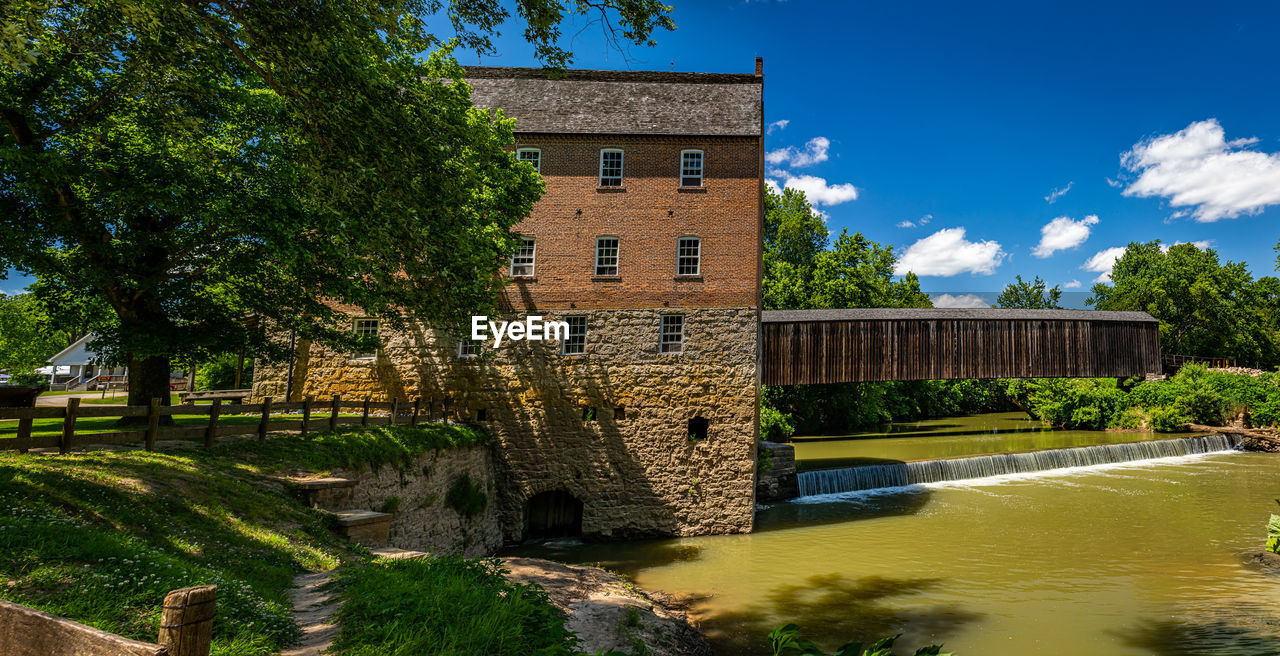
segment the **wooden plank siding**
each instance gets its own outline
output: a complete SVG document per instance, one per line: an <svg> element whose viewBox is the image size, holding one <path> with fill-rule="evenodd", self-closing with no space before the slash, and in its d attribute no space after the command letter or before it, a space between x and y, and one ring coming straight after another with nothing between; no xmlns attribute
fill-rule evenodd
<svg viewBox="0 0 1280 656"><path fill-rule="evenodd" d="M949 310L873 311L793 311L761 313L761 381L767 385L778 385L905 380L1059 377L1124 377L1161 371L1158 322L1143 313L1103 313L1084 311L953 311Z"/></svg>

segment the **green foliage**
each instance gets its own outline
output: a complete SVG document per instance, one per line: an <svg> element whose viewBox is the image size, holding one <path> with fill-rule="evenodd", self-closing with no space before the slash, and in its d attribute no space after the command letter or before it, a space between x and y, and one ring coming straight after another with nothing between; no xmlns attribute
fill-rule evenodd
<svg viewBox="0 0 1280 656"><path fill-rule="evenodd" d="M1014 284L1010 282L997 298L996 306L1000 308L1045 309L1061 309L1060 301L1062 293L1061 288L1057 285L1051 288L1047 288L1047 284L1037 276L1032 283L1026 282L1017 274Z"/></svg>
<svg viewBox="0 0 1280 656"><path fill-rule="evenodd" d="M283 357L283 344L268 339L268 329L296 329L297 336L347 349L355 343L338 305L355 306L399 329L416 320L450 328L494 305L502 278L491 274L516 246L511 226L526 217L543 189L540 177L511 153L513 121L471 105L470 90L449 51L456 43L492 53L490 38L511 15L505 4L456 0L356 0L340 3L205 3L158 0L12 1L4 5L5 36L0 47L0 170L0 271L12 267L50 282L47 292L109 309L113 319L95 327L99 354L131 366L130 400L155 397L167 387L169 362L176 354L197 359L250 344L260 356ZM655 0L606 0L592 3L531 0L518 5L526 39L545 62L558 67L571 58L558 44L564 17L584 14L608 24L613 40L648 44L654 30L675 28L668 7ZM447 16L444 38L428 30L427 17ZM264 321L244 323L249 313Z"/></svg>
<svg viewBox="0 0 1280 656"><path fill-rule="evenodd" d="M1143 421L1143 415L1137 408L1129 408L1114 415L1108 425L1108 428L1119 429L1137 429L1141 428Z"/></svg>
<svg viewBox="0 0 1280 656"><path fill-rule="evenodd" d="M453 656L459 654L483 654L487 656L570 656L576 653L577 638L564 627L564 620L540 587L509 582L499 560L466 560L458 558L423 558L402 560L380 560L343 568L338 575L342 605L336 616L341 629L330 653L339 656Z"/></svg>
<svg viewBox="0 0 1280 656"><path fill-rule="evenodd" d="M794 433L796 429L791 415L784 413L769 405L763 403L760 410L760 438L767 441L780 442L787 442Z"/></svg>
<svg viewBox="0 0 1280 656"><path fill-rule="evenodd" d="M1280 281L1273 277L1254 279L1243 263L1221 262L1213 249L1200 249L1193 244L1176 244L1165 250L1158 241L1131 243L1115 264L1111 282L1094 285L1089 303L1101 310L1131 310L1144 311L1159 319L1161 344L1166 353L1235 358L1245 365L1269 369L1280 363L1280 317L1275 310L1280 299Z"/></svg>
<svg viewBox="0 0 1280 656"><path fill-rule="evenodd" d="M235 389L235 379L236 369L239 358L237 354L231 353L222 353L214 356L197 367L196 384L196 390L218 390ZM246 389L253 380L254 359L246 358L242 372L240 386Z"/></svg>
<svg viewBox="0 0 1280 656"><path fill-rule="evenodd" d="M487 493L466 473L457 476L446 495L445 501L446 505L465 517L470 518L483 512L487 506L488 502Z"/></svg>
<svg viewBox="0 0 1280 656"><path fill-rule="evenodd" d="M1148 409L1151 429L1157 432L1181 432L1185 430L1185 424L1190 423L1190 418L1178 406L1156 406Z"/></svg>
<svg viewBox="0 0 1280 656"><path fill-rule="evenodd" d="M1271 514L1267 526L1267 540L1266 547L1269 552L1280 554L1280 515ZM1277 504L1280 504L1280 500L1277 500Z"/></svg>
<svg viewBox="0 0 1280 656"><path fill-rule="evenodd" d="M28 374L38 367L45 366L47 359L56 354L79 337L55 329L43 309L31 294L6 295L0 292L0 371L6 370L15 375Z"/></svg>
<svg viewBox="0 0 1280 656"><path fill-rule="evenodd" d="M1125 393L1118 388L1114 380L1108 379L1044 379L1030 383L1028 393L1028 402L1037 417L1050 424L1074 429L1101 430L1112 424L1130 406Z"/></svg>
<svg viewBox="0 0 1280 656"><path fill-rule="evenodd" d="M831 652L824 651L811 641L799 637L799 627L793 623L775 628L768 635L773 656L894 656L893 645L902 635L882 638L864 648L862 643L848 643ZM951 653L942 653L940 644L921 648L914 652L914 656L951 656Z"/></svg>

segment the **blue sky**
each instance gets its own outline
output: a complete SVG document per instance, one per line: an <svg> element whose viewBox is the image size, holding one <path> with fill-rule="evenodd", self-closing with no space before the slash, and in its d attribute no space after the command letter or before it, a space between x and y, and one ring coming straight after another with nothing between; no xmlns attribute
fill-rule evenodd
<svg viewBox="0 0 1280 656"><path fill-rule="evenodd" d="M1081 2L1058 4L1031 2L745 2L741 0L673 0L677 31L657 34L656 48L629 48L625 55L606 48L597 25L565 25L566 41L576 53L574 67L647 70L751 72L755 56L765 57L767 121L775 124L767 138L772 181L810 189L833 232L845 227L896 247L930 293L996 292L1017 274L1066 285L1078 282L1081 293L1107 271L1109 250L1135 240L1207 242L1226 259L1247 262L1255 276L1274 274L1274 245L1280 236L1280 63L1274 49L1280 2ZM463 64L535 65L530 48L519 40L519 26L511 24L497 43L502 54L493 58L458 52ZM0 289L13 290L23 283L11 277Z"/></svg>

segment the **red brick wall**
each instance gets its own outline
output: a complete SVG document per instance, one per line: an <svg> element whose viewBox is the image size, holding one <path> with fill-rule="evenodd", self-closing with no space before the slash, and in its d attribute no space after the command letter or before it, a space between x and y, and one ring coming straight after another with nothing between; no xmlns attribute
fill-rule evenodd
<svg viewBox="0 0 1280 656"><path fill-rule="evenodd" d="M614 137L595 135L517 134L517 146L541 148L541 171L548 188L528 219L515 228L537 240L535 280L512 280L505 291L505 300L514 311L549 308L748 307L757 305L760 270L760 140L755 137ZM619 275L614 280L593 280L595 240L599 236L619 237ZM677 238L684 236L701 237L701 279L676 279ZM618 147L625 151L623 187L598 188L599 150ZM702 190L679 188L680 151L686 149L704 150L704 177Z"/></svg>

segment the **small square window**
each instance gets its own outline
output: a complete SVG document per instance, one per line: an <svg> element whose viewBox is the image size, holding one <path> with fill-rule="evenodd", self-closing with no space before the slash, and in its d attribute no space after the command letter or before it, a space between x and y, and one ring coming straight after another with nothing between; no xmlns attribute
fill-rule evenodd
<svg viewBox="0 0 1280 656"><path fill-rule="evenodd" d="M619 248L619 239L615 237L598 237L596 245L596 253L595 276L618 276Z"/></svg>
<svg viewBox="0 0 1280 656"><path fill-rule="evenodd" d="M562 353L566 355L573 355L585 353L585 348L587 328L587 317L583 316L574 316L570 317L566 317L564 321L568 324L569 330L563 342Z"/></svg>
<svg viewBox="0 0 1280 656"><path fill-rule="evenodd" d="M661 320L660 343L660 353L681 353L683 349L684 339L683 333L684 315L662 315Z"/></svg>
<svg viewBox="0 0 1280 656"><path fill-rule="evenodd" d="M379 332L380 322L378 319L367 318L365 319L356 319L353 323L353 331L357 338L373 340L376 340ZM359 359L370 359L376 357L376 353L358 353L353 356Z"/></svg>
<svg viewBox="0 0 1280 656"><path fill-rule="evenodd" d="M619 149L603 149L600 156L599 186L621 186L623 181L623 151Z"/></svg>
<svg viewBox="0 0 1280 656"><path fill-rule="evenodd" d="M536 246L535 239L530 237L521 238L521 242L511 260L511 265L510 272L512 277L531 277L535 275L535 264Z"/></svg>
<svg viewBox="0 0 1280 656"><path fill-rule="evenodd" d="M695 237L678 238L678 250L677 275L686 275L695 276L700 274L700 239Z"/></svg>
<svg viewBox="0 0 1280 656"><path fill-rule="evenodd" d="M540 173L540 149L532 148L521 148L517 150L517 156L519 161L530 163L536 171Z"/></svg>
<svg viewBox="0 0 1280 656"><path fill-rule="evenodd" d="M709 420L699 416L689 419L687 423L688 440L697 442L706 440L708 436Z"/></svg>
<svg viewBox="0 0 1280 656"><path fill-rule="evenodd" d="M699 150L686 150L681 152L681 162L680 185L686 187L698 187L702 186L703 180L703 151Z"/></svg>
<svg viewBox="0 0 1280 656"><path fill-rule="evenodd" d="M476 357L481 353L482 345L481 341L463 337L459 343L458 348L458 358L472 358Z"/></svg>
<svg viewBox="0 0 1280 656"><path fill-rule="evenodd" d="M622 421L626 420L626 410L625 406L616 406L613 410L613 419L616 421Z"/></svg>

